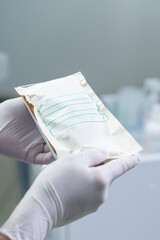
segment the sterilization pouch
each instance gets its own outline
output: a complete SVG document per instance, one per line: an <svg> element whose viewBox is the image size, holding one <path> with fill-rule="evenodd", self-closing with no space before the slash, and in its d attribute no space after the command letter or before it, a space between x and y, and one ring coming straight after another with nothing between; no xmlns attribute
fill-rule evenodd
<svg viewBox="0 0 160 240"><path fill-rule="evenodd" d="M110 159L117 158L134 154L138 152L142 149L138 143L134 139L103 104L86 81L83 75L80 72L75 74L54 80L44 82L30 85L17 87L16 90L23 98L43 137L50 147L55 158L64 156L73 153L81 151L86 148L90 148L94 147L108 150Z"/></svg>

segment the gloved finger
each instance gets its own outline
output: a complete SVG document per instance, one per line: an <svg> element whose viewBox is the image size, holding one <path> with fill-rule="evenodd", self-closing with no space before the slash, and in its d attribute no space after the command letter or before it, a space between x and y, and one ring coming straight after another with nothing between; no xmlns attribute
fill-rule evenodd
<svg viewBox="0 0 160 240"><path fill-rule="evenodd" d="M109 154L108 153L107 151L103 149L99 149L91 148L92 149L87 149L86 151L86 149L83 151L79 153L74 154L73 157L74 161L76 161L76 159L80 162L89 167L97 166L98 165L102 163L107 159Z"/></svg>
<svg viewBox="0 0 160 240"><path fill-rule="evenodd" d="M39 153L36 155L33 163L36 164L48 164L54 161L55 160L51 152L47 152L49 153Z"/></svg>
<svg viewBox="0 0 160 240"><path fill-rule="evenodd" d="M44 153L46 153L50 152L50 150L47 144L45 142L44 147L44 151L43 149Z"/></svg>
<svg viewBox="0 0 160 240"><path fill-rule="evenodd" d="M136 166L140 161L140 157L139 154L137 154L132 156L120 158L115 160L113 160L101 166L97 167L97 170L100 170L105 178L106 175L106 180L111 182L125 173L129 170Z"/></svg>

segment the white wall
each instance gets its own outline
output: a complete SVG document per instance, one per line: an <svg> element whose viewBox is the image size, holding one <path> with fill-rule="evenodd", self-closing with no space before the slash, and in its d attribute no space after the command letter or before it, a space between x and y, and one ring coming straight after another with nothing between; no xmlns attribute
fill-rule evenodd
<svg viewBox="0 0 160 240"><path fill-rule="evenodd" d="M88 0L70 0L66 1L56 0L29 0L25 1L17 0L12 1L4 0L0 0L0 51L7 52L10 56L10 76L6 83L0 83L0 88L3 93L9 89L9 93L14 94L14 86L47 80L67 75L76 72L80 70L84 74L88 81L98 94L103 93L115 92L118 88L127 84L135 84L141 86L144 78L153 76L160 77L160 33L159 29L160 23L160 1L156 0L152 1L146 0L111 0L113 1L105 0L98 1Z"/></svg>

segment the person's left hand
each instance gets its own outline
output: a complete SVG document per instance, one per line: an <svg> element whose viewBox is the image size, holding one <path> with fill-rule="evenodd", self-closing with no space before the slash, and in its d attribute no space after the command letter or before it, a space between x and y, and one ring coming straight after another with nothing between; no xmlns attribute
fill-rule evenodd
<svg viewBox="0 0 160 240"><path fill-rule="evenodd" d="M54 159L47 145L43 139L39 131L22 99L23 98L14 98L16 99L7 100L0 104L0 154L2 154L15 159L30 163L39 164L47 164L53 161Z"/></svg>

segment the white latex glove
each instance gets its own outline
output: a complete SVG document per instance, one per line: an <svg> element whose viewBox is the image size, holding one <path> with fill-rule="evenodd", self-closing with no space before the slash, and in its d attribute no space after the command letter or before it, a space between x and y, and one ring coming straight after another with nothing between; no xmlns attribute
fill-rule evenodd
<svg viewBox="0 0 160 240"><path fill-rule="evenodd" d="M50 164L43 170L41 172L31 187L18 206L7 221L0 230L1 233L9 237L13 240L26 240L30 239L35 240L40 240L45 238L49 230L69 223L97 210L102 203L106 200L108 193L109 187L113 180L135 166L139 161L138 155L112 161L106 164L98 166L100 164L107 158L108 154L104 151L93 150L89 150L66 157Z"/></svg>
<svg viewBox="0 0 160 240"><path fill-rule="evenodd" d="M0 104L0 153L12 158L26 162L30 163L41 164L48 164L54 160L52 155L48 147L42 137L29 112L22 99L23 98L14 98L16 99L7 100Z"/></svg>

